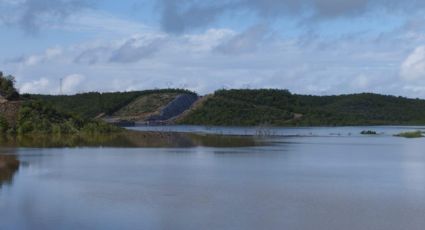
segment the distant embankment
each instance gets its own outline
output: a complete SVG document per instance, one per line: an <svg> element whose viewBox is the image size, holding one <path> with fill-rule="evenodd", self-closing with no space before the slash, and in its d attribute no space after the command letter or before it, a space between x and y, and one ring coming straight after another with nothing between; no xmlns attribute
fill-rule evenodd
<svg viewBox="0 0 425 230"><path fill-rule="evenodd" d="M116 123L124 125L129 125L129 122L133 122L139 124L167 124L172 123L174 118L178 116L188 109L198 100L198 95L191 93L155 93L153 94L145 95L138 98L109 116L105 116L102 118L111 123Z"/></svg>
<svg viewBox="0 0 425 230"><path fill-rule="evenodd" d="M198 100L198 96L194 94L182 94L180 95L179 95L169 103L163 108L161 109L159 114L150 116L147 120L147 122L155 123L156 122L166 122L178 116L187 110Z"/></svg>

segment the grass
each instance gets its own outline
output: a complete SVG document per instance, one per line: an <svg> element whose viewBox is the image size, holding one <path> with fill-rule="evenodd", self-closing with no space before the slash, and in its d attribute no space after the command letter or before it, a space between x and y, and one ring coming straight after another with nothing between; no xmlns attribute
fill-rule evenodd
<svg viewBox="0 0 425 230"><path fill-rule="evenodd" d="M398 137L411 138L419 138L424 137L423 132L419 131L413 131L409 132L404 132L394 135Z"/></svg>

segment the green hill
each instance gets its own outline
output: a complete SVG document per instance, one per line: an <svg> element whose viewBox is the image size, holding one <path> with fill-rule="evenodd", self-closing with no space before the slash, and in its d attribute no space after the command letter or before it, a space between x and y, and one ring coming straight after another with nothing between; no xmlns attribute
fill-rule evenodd
<svg viewBox="0 0 425 230"><path fill-rule="evenodd" d="M319 96L301 95L291 94L288 90L265 89L258 90L220 90L216 92L202 103L178 121L182 124L219 125L256 125L267 124L271 125L308 126L364 125L416 125L425 124L425 100L415 99L366 93L360 94L333 96Z"/></svg>

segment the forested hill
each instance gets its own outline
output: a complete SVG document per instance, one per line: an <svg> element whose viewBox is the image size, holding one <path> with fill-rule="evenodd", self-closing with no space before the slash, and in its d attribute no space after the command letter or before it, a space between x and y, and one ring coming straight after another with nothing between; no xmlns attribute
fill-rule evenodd
<svg viewBox="0 0 425 230"><path fill-rule="evenodd" d="M425 125L425 100L415 99L366 93L360 94L333 96L318 96L300 95L292 94L286 90L264 89L258 90L221 90L217 91L200 105L195 108L178 121L183 124L222 125L259 125L263 124L276 125L286 125L291 126L295 125L310 126L355 125Z"/></svg>
<svg viewBox="0 0 425 230"><path fill-rule="evenodd" d="M425 125L425 100L415 99L367 93L335 96L317 96L293 94L286 90L270 89L249 90L245 89L235 90L218 90L214 94L203 97L191 106L192 108L169 122L176 122L180 124L209 125L270 125L293 126L320 126L353 125ZM103 113L122 120L141 120L145 117L152 117L159 109L181 94L196 94L189 91L178 89L164 89L160 90L154 90L114 93L87 93L68 96L34 95L25 95L29 97L39 99L46 102L60 111L77 115L86 118L93 118Z"/></svg>
<svg viewBox="0 0 425 230"><path fill-rule="evenodd" d="M84 93L73 95L24 95L27 97L44 101L59 111L77 115L86 118L93 118L101 114L111 114L126 106L140 97L155 94L194 94L194 93L186 90L178 89L160 89L156 90L133 91L129 92L118 92L102 93L96 92Z"/></svg>

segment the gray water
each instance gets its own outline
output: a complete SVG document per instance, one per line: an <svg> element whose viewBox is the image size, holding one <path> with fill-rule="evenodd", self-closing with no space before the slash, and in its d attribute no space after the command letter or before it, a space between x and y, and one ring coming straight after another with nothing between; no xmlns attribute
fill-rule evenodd
<svg viewBox="0 0 425 230"><path fill-rule="evenodd" d="M358 134L362 128L337 128L277 129L277 131L288 135L255 137L257 145L237 145L229 147L204 140L196 145L149 148L100 147L78 148L0 148L0 154L15 157L21 163L12 178L3 182L0 188L0 229L106 229L248 229L381 230L425 230L425 139L407 139L391 136L399 131L416 130L422 127L362 127L379 131L379 136L363 136ZM222 128L221 133L229 130L234 134L243 134L248 128ZM198 132L219 128L197 127Z"/></svg>

